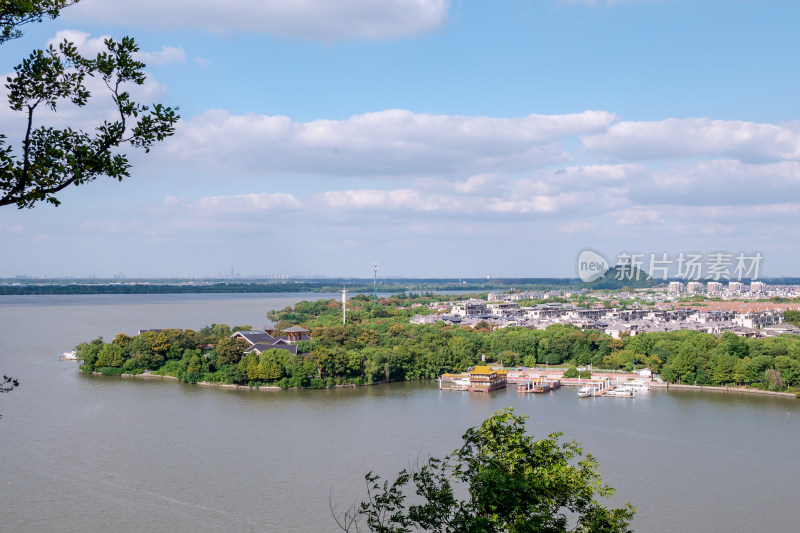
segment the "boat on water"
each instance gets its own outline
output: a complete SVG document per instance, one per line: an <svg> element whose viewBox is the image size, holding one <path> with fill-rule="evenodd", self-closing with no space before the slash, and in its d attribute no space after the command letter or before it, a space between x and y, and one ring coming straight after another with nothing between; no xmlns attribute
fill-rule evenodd
<svg viewBox="0 0 800 533"><path fill-rule="evenodd" d="M59 360L77 360L77 351L75 350L71 350L73 351L64 352L60 354L59 355Z"/></svg>
<svg viewBox="0 0 800 533"><path fill-rule="evenodd" d="M583 387L579 389L577 393L578 397L590 397L594 395L594 389L591 387L586 386L588 387Z"/></svg>
<svg viewBox="0 0 800 533"><path fill-rule="evenodd" d="M605 393L607 396L618 397L634 397L634 392L633 388L627 387L618 387Z"/></svg>

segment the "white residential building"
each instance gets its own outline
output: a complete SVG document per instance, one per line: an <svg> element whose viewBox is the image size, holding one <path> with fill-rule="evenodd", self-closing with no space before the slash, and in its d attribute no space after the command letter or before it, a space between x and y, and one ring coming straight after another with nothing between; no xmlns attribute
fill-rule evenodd
<svg viewBox="0 0 800 533"><path fill-rule="evenodd" d="M722 292L723 288L723 284L720 282L716 282L712 281L707 283L707 292L710 294L718 294Z"/></svg>
<svg viewBox="0 0 800 533"><path fill-rule="evenodd" d="M668 283L668 294L679 294L685 292L685 287L683 283L678 281L673 281Z"/></svg>
<svg viewBox="0 0 800 533"><path fill-rule="evenodd" d="M766 292L766 284L763 282L753 281L750 286L750 293L753 294L762 294Z"/></svg>
<svg viewBox="0 0 800 533"><path fill-rule="evenodd" d="M687 283L687 292L690 294L702 294L704 291L704 287L702 283L693 281Z"/></svg>
<svg viewBox="0 0 800 533"><path fill-rule="evenodd" d="M744 284L740 282L731 281L728 285L728 291L731 293L740 293L744 291Z"/></svg>
<svg viewBox="0 0 800 533"><path fill-rule="evenodd" d="M487 308L485 303L483 300L473 299L462 302L458 302L452 307L451 314L463 317L485 314L487 313Z"/></svg>

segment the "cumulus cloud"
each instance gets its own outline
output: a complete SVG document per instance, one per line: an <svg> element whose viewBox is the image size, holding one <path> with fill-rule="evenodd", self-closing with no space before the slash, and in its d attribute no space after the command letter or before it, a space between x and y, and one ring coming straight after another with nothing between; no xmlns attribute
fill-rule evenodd
<svg viewBox="0 0 800 533"><path fill-rule="evenodd" d="M464 181L454 183L454 191L461 194L473 194L488 195L495 194L505 186L505 177L497 174L481 174L479 175L471 176Z"/></svg>
<svg viewBox="0 0 800 533"><path fill-rule="evenodd" d="M48 45L57 48L59 44L66 40L74 44L79 52L85 56L95 56L99 53L107 50L103 41L111 36L105 35L94 38L91 38L90 34L82 31L71 29L57 31L53 38L48 40Z"/></svg>
<svg viewBox="0 0 800 533"><path fill-rule="evenodd" d="M764 222L779 219L785 220L800 215L800 202L773 202L744 206L722 205L705 205L693 206L673 205L669 207L675 217L680 219L707 220L714 220L731 223L741 226L741 221L747 221L749 226L756 222Z"/></svg>
<svg viewBox="0 0 800 533"><path fill-rule="evenodd" d="M64 11L63 17L68 20L109 24L135 24L158 29L174 29L179 28L200 29L215 33L238 32L242 31L266 34L289 39L303 39L326 42L368 39L386 40L421 34L439 28L446 19L450 0L353 0L308 0L300 1L264 0L253 2L246 0L231 0L224 2L209 0L171 0L167 2L155 0L84 0L73 8Z"/></svg>
<svg viewBox="0 0 800 533"><path fill-rule="evenodd" d="M602 164L598 165L579 165L560 168L538 173L542 178L554 182L588 186L605 185L614 185L636 179L648 174L649 170L646 166L637 164L621 164L615 165Z"/></svg>
<svg viewBox="0 0 800 533"><path fill-rule="evenodd" d="M345 213L358 210L381 211L403 211L444 213L446 212L471 211L480 203L473 200L453 197L448 195L436 194L425 194L419 191L410 189L398 189L396 190L361 190L331 191L315 195L314 202L324 208Z"/></svg>
<svg viewBox="0 0 800 533"><path fill-rule="evenodd" d="M159 66L174 63L186 63L186 54L182 47L161 46L163 47L160 51L140 52L137 54L136 59L148 65L157 65Z"/></svg>
<svg viewBox="0 0 800 533"><path fill-rule="evenodd" d="M520 170L569 160L558 142L568 137L604 130L613 120L613 114L599 111L560 115L531 115L519 118L476 117L412 113L406 110L396 109L356 115L342 120L316 120L308 122L296 122L285 116L233 115L221 110L210 111L184 123L165 151L170 160L219 170L250 171L284 171L311 174L362 176L444 175L472 175L491 172Z"/></svg>
<svg viewBox="0 0 800 533"><path fill-rule="evenodd" d="M792 197L800 186L800 162L786 161L763 164L750 164L732 160L710 160L678 163L644 173L641 179L631 181L629 185L630 196L633 201L641 203L670 203L678 205L750 205L774 202L775 198Z"/></svg>
<svg viewBox="0 0 800 533"><path fill-rule="evenodd" d="M47 43L55 48L65 40L73 43L82 55L90 57L95 56L99 53L108 51L105 45L105 40L111 37L108 35L104 35L94 38L88 33L82 31L71 29L59 30ZM161 51L140 51L135 55L135 59L143 62L147 65L163 65L171 63L185 63L186 57L184 50L180 47L162 46Z"/></svg>
<svg viewBox="0 0 800 533"><path fill-rule="evenodd" d="M592 152L630 160L669 159L705 156L722 156L743 161L756 162L787 160L800 160L800 132L779 125L738 121L713 120L706 118L680 119L671 118L660 121L634 122L627 121L614 124L605 132L582 138L583 146Z"/></svg>
<svg viewBox="0 0 800 533"><path fill-rule="evenodd" d="M523 199L502 199L500 198L492 199L489 204L489 209L495 213L514 214L539 213L553 213L561 207L574 203L578 195L569 193L550 196L539 195Z"/></svg>
<svg viewBox="0 0 800 533"><path fill-rule="evenodd" d="M285 193L252 193L236 195L203 197L195 202L187 202L185 198L170 196L166 197L163 203L163 207L169 209L178 209L184 211L196 211L218 215L237 213L243 214L262 211L283 210L287 209L292 210L299 209L303 205L294 195Z"/></svg>

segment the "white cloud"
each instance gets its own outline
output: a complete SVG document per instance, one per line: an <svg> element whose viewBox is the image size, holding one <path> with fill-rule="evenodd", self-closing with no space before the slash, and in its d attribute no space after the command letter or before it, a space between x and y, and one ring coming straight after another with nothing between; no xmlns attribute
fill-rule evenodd
<svg viewBox="0 0 800 533"><path fill-rule="evenodd" d="M540 195L525 199L493 199L489 205L490 210L497 213L510 214L545 213L552 213L572 200L573 196L569 194L550 196Z"/></svg>
<svg viewBox="0 0 800 533"><path fill-rule="evenodd" d="M614 214L617 218L617 223L623 225L663 224L664 220L659 211L651 207L633 207L616 211Z"/></svg>
<svg viewBox="0 0 800 533"><path fill-rule="evenodd" d="M472 175L490 172L522 170L568 160L559 142L568 137L605 130L613 120L613 114L597 111L560 115L531 115L519 118L501 118L424 114L416 114L406 110L395 109L352 116L342 120L316 120L308 122L295 122L286 116L233 115L221 110L210 111L183 124L164 152L169 160L227 172L263 172L276 171L313 174L358 176L447 175Z"/></svg>
<svg viewBox="0 0 800 533"><path fill-rule="evenodd" d="M356 210L365 210L429 212L453 212L472 208L469 203L461 199L446 195L433 195L410 189L398 189L396 190L362 190L330 191L315 195L314 202L331 210L345 213Z"/></svg>
<svg viewBox="0 0 800 533"><path fill-rule="evenodd" d="M105 35L95 38L91 38L90 34L82 31L70 29L58 31L48 42L47 44L57 49L60 44L65 40L73 43L76 47L79 53L85 56L95 56L99 53L107 50L104 41L111 36Z"/></svg>
<svg viewBox="0 0 800 533"><path fill-rule="evenodd" d="M454 183L454 191L461 194L489 194L496 193L504 187L506 179L505 177L497 174L482 174L469 177L464 181Z"/></svg>
<svg viewBox="0 0 800 533"><path fill-rule="evenodd" d="M537 174L553 182L580 184L587 186L602 184L612 185L633 180L649 173L649 169L645 165L631 164L605 165L581 165L561 168Z"/></svg>
<svg viewBox="0 0 800 533"><path fill-rule="evenodd" d="M678 119L671 118L660 121L646 122L619 122L610 127L606 132L584 137L582 141L585 148L593 152L631 160L668 159L705 156L706 157L722 156L743 161L757 162L787 160L800 160L800 132L773 124L736 121L712 120L708 118Z"/></svg>
<svg viewBox="0 0 800 533"><path fill-rule="evenodd" d="M146 52L139 52L136 57L137 60L144 62L146 66L153 65L157 65L159 66L174 63L186 63L186 57L185 52L182 47L161 46L163 47L160 51Z"/></svg>
<svg viewBox="0 0 800 533"><path fill-rule="evenodd" d="M736 224L741 227L742 222L746 221L748 226L761 222L772 228L769 222L778 219L783 220L800 215L800 202L770 202L757 205L743 206L723 205L707 205L689 206L675 205L669 206L669 210L673 213L676 218L693 220L714 220Z"/></svg>
<svg viewBox="0 0 800 533"><path fill-rule="evenodd" d="M105 35L94 38L91 37L89 33L73 29L59 30L47 43L57 49L59 44L66 40L74 44L79 52L83 55L89 57L95 56L99 53L108 51L104 41L111 36ZM182 47L162 46L161 51L141 51L134 55L136 59L143 62L147 65L163 65L171 63L185 63L186 59L185 53Z"/></svg>
<svg viewBox="0 0 800 533"><path fill-rule="evenodd" d="M647 172L641 178L630 183L630 196L633 201L645 203L669 203L679 205L749 205L774 202L774 199L795 195L800 185L800 162L787 161L763 164L749 164L731 160L714 160L710 161L684 162Z"/></svg>
<svg viewBox="0 0 800 533"><path fill-rule="evenodd" d="M290 1L280 0L230 0L226 2L211 0L171 0L167 2L156 0L83 0L73 8L64 11L62 16L68 20L109 24L136 24L151 28L174 30L180 28L200 29L216 33L239 32L243 31L273 35L282 38L311 40L325 42L369 39L386 40L410 36L435 30L443 24L447 16L449 0L315 0Z"/></svg>
<svg viewBox="0 0 800 533"><path fill-rule="evenodd" d="M302 203L296 199L294 195L285 193L252 193L238 195L203 197L194 203L186 201L183 197L166 196L162 206L167 209L179 209L183 211L197 211L207 214L222 215L234 213L241 214L263 211L269 211L279 209L287 209L294 210L302 207Z"/></svg>

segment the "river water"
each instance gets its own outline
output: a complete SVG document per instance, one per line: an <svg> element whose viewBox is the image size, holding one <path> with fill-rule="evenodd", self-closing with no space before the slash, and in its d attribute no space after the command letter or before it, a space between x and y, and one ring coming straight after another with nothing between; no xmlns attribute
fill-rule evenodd
<svg viewBox="0 0 800 533"><path fill-rule="evenodd" d="M578 399L570 387L545 395L519 395L511 389L486 395L439 391L433 381L319 391L238 391L179 384L175 381L83 376L74 362L58 362L56 354L86 340L157 327L199 328L211 323L263 325L267 310L282 308L299 300L339 295L274 294L270 295L128 295L0 297L0 372L19 378L21 387L0 397L0 524L4 531L213 531L230 528L242 531L337 531L329 511L329 501L344 507L364 495L363 475L371 469L388 477L432 454L440 457L459 446L462 433L500 408L511 406L530 416L529 429L536 437L558 431L583 444L600 462L603 480L618 490L609 504L633 503L639 510L632 527L638 531L796 531L799 517L795 490L800 476L800 401L782 398L680 391L654 391L633 399Z"/></svg>

